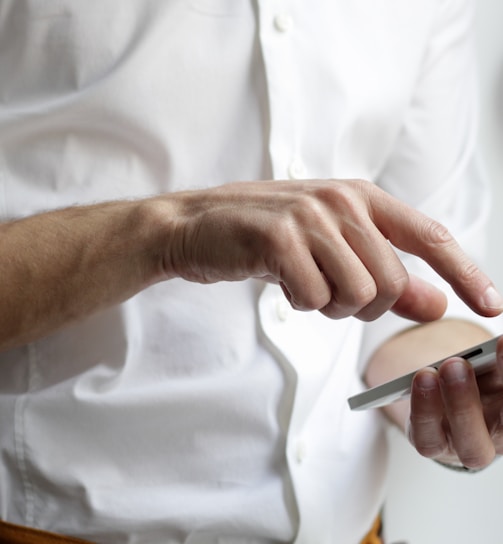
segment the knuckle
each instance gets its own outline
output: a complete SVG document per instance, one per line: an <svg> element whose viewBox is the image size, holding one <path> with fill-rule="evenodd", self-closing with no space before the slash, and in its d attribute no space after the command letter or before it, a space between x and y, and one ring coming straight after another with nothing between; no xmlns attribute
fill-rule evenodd
<svg viewBox="0 0 503 544"><path fill-rule="evenodd" d="M361 178L349 180L349 185L355 189L358 193L365 196L374 191L379 190L374 183L364 179Z"/></svg>
<svg viewBox="0 0 503 544"><path fill-rule="evenodd" d="M415 409L411 410L410 418L411 428L414 429L423 428L427 428L431 426L432 422L432 415L429 413Z"/></svg>
<svg viewBox="0 0 503 544"><path fill-rule="evenodd" d="M447 438L444 432L442 431L438 421L429 413L413 410L410 416L409 439L415 448L423 457L432 458L438 458L446 454L449 448Z"/></svg>
<svg viewBox="0 0 503 544"><path fill-rule="evenodd" d="M373 302L377 295L377 287L374 281L370 282L359 282L359 284L355 282L354 288L343 293L339 294L338 300L340 304L352 309L361 309Z"/></svg>
<svg viewBox="0 0 503 544"><path fill-rule="evenodd" d="M306 291L303 295L301 300L297 298L291 300L292 307L298 310L307 311L318 310L326 306L328 301L326 296L323 292Z"/></svg>
<svg viewBox="0 0 503 544"><path fill-rule="evenodd" d="M402 271L397 273L393 276L386 278L384 282L378 286L378 292L379 296L387 300L394 301L399 298L406 288L408 284L409 280L408 274L404 271Z"/></svg>
<svg viewBox="0 0 503 544"><path fill-rule="evenodd" d="M320 312L327 317L331 319L340 319L348 317L353 314L353 310L344 305L340 304L333 299L321 309L320 308Z"/></svg>
<svg viewBox="0 0 503 544"><path fill-rule="evenodd" d="M353 315L362 322L368 323L373 321L380 317L384 312L385 314L386 309L373 307L371 304L370 307L366 307L362 310Z"/></svg>
<svg viewBox="0 0 503 544"><path fill-rule="evenodd" d="M329 304L324 307L320 309L320 313L326 317L333 320L340 319L348 316L339 313L337 306L332 304Z"/></svg>
<svg viewBox="0 0 503 544"><path fill-rule="evenodd" d="M367 298L360 300L362 310L357 313L356 317L362 321L367 322L373 321L390 309L403 292L408 282L408 276L404 275L384 282L377 285L373 292L369 294Z"/></svg>
<svg viewBox="0 0 503 544"><path fill-rule="evenodd" d="M469 468L476 469L480 469L485 467L492 463L495 457L495 451L492 449L487 449L483 452L474 452L469 450L458 454L460 460L463 465Z"/></svg>
<svg viewBox="0 0 503 544"><path fill-rule="evenodd" d="M413 444L415 444L415 448L420 455L427 458L432 459L439 458L446 454L446 449L444 444L438 443L433 444L425 443L417 443L417 441Z"/></svg>
<svg viewBox="0 0 503 544"><path fill-rule="evenodd" d="M423 224L421 226L421 234L426 243L431 245L438 246L454 244L454 240L449 231L444 225L435 220L428 218L424 218Z"/></svg>
<svg viewBox="0 0 503 544"><path fill-rule="evenodd" d="M307 215L311 221L315 218L320 218L324 216L325 212L325 207L323 203L324 199L324 192L321 188L317 190L299 193L292 209L292 213L295 218L303 217Z"/></svg>
<svg viewBox="0 0 503 544"><path fill-rule="evenodd" d="M479 275L479 270L475 263L470 261L465 263L460 269L457 274L459 279L463 283L470 283Z"/></svg>
<svg viewBox="0 0 503 544"><path fill-rule="evenodd" d="M349 213L354 212L359 208L363 198L366 202L366 196L369 191L367 185L374 185L369 182L361 180L345 180L338 181L327 186L320 187L316 193L317 198L322 202L326 202L338 208L342 208Z"/></svg>
<svg viewBox="0 0 503 544"><path fill-rule="evenodd" d="M501 441L502 440L497 440L495 444L495 449L496 455L501 456L503 455L503 445Z"/></svg>
<svg viewBox="0 0 503 544"><path fill-rule="evenodd" d="M447 415L450 422L458 428L469 428L469 426L473 424L473 413L471 407L464 407L453 406L449 400L446 400ZM451 387L451 392L458 396L464 396L466 389L464 384L452 384L447 387Z"/></svg>

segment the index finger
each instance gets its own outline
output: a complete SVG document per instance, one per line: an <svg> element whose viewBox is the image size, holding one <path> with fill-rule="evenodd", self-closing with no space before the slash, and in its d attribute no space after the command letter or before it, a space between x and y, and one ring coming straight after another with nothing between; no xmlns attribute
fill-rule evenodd
<svg viewBox="0 0 503 544"><path fill-rule="evenodd" d="M384 191L379 189L380 193L376 195L371 205L375 224L394 246L409 253L420 257L451 285L458 296L472 309L479 314L488 317L493 317L503 312L503 299L496 289L493 283L475 264L462 249L446 227L404 203L399 201Z"/></svg>

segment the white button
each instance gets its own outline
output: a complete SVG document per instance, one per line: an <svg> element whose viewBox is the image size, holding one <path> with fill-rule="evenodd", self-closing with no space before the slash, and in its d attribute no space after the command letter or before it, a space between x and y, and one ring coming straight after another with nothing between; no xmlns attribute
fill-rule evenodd
<svg viewBox="0 0 503 544"><path fill-rule="evenodd" d="M292 27L293 25L293 21L291 16L287 14L278 14L274 19L274 25L276 29L280 32L285 32L289 31Z"/></svg>
<svg viewBox="0 0 503 544"><path fill-rule="evenodd" d="M299 440L296 446L296 450L295 454L297 462L300 464L306 459L307 455L307 445L305 441L303 440Z"/></svg>
<svg viewBox="0 0 503 544"><path fill-rule="evenodd" d="M287 300L283 298L278 298L277 302L276 303L276 314L279 320L283 322L285 322L287 319L290 312L291 308Z"/></svg>
<svg viewBox="0 0 503 544"><path fill-rule="evenodd" d="M288 174L291 179L301 179L305 176L306 170L304 165L300 159L296 158L293 159L288 168Z"/></svg>

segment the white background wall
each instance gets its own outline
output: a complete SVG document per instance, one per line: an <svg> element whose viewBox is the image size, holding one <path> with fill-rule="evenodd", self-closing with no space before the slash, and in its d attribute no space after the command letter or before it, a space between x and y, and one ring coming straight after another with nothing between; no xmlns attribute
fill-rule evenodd
<svg viewBox="0 0 503 544"><path fill-rule="evenodd" d="M491 249L489 265L492 276L499 288L503 291L503 245L502 241L503 225L503 30L503 0L477 0L478 9L476 22L477 38L477 49L480 69L481 89L481 101L482 113L480 137L482 151L485 158L494 193L491 236L489 243Z"/></svg>
<svg viewBox="0 0 503 544"><path fill-rule="evenodd" d="M393 449L391 490L386 510L387 543L428 544L503 544L503 458L484 472L474 475L452 473L417 455L396 431L391 431ZM499 288L503 290L503 0L477 0L477 46L480 66L482 113L480 137L481 145L494 192L491 236L489 242L490 258L488 271Z"/></svg>

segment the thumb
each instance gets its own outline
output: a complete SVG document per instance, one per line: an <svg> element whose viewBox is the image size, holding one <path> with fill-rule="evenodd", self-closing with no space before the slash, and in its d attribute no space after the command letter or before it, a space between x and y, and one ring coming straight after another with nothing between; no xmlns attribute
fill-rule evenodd
<svg viewBox="0 0 503 544"><path fill-rule="evenodd" d="M419 322L427 322L439 319L444 315L447 307L447 299L445 294L439 289L416 276L410 274L408 285L400 297L391 308L391 311L400 316L409 319Z"/></svg>

